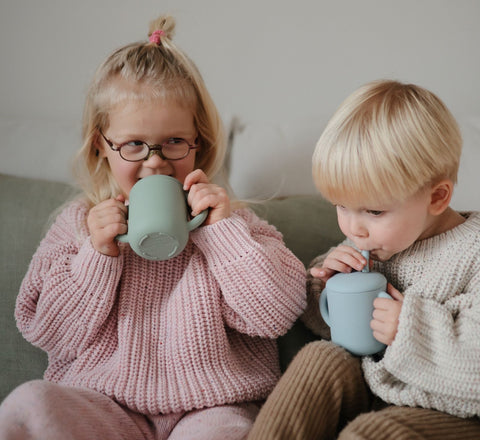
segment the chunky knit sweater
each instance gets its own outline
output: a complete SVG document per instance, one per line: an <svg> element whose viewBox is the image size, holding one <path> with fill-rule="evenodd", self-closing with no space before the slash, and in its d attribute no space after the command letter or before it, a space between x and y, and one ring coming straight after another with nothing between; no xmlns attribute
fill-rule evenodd
<svg viewBox="0 0 480 440"><path fill-rule="evenodd" d="M136 411L147 414L179 412L208 406L263 399L270 393L280 375L275 338L287 331L305 308L305 270L301 262L284 246L281 233L246 209L237 210L228 219L194 230L184 251L175 258L165 261L152 261L141 258L125 243L118 258L98 253L91 244L86 223L88 209L85 203L75 200L59 215L36 251L21 287L16 306L17 325L25 338L48 353L49 363L44 379L67 385L90 388L105 394Z"/></svg>
<svg viewBox="0 0 480 440"><path fill-rule="evenodd" d="M385 262L374 262L374 269L384 274L390 283L404 294L397 335L380 360L372 356L364 357L362 362L365 378L372 391L386 402L398 405L436 409L461 417L480 416L480 213L469 213L464 223L444 233L415 243L409 248ZM325 338L330 336L318 310L318 298L323 286L321 281L309 276L307 284L308 306L302 320L316 333ZM314 260L311 266L323 263L326 254Z"/></svg>

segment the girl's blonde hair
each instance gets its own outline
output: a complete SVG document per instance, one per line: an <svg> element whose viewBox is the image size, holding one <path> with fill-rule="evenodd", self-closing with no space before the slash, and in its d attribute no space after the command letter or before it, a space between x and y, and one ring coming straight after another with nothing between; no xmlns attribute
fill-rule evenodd
<svg viewBox="0 0 480 440"><path fill-rule="evenodd" d="M83 144L77 155L74 170L80 185L90 203L95 204L119 194L120 190L111 174L107 160L99 156L95 144L99 135L99 130L105 131L109 125L109 113L113 107L126 100L144 101L154 99L162 99L175 102L192 110L200 147L197 151L195 167L202 169L210 179L219 171L224 159L226 144L221 119L201 76L195 65L172 41L175 25L174 19L170 16L162 16L150 23L149 34L150 40L127 45L113 52L97 70L88 91L84 111L82 132Z"/></svg>
<svg viewBox="0 0 480 440"><path fill-rule="evenodd" d="M317 144L312 159L314 183L324 197L332 202L360 200L364 203L382 203L394 201L402 201L422 188L446 177L456 183L462 145L460 130L454 118L443 102L431 92L418 86L394 81L382 80L365 84L346 99L332 117Z"/></svg>

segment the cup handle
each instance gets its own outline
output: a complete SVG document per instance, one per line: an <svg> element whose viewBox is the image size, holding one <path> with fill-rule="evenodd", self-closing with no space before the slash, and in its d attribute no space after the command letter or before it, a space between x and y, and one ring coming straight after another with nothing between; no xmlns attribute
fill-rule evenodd
<svg viewBox="0 0 480 440"><path fill-rule="evenodd" d="M115 238L117 241L125 243L129 243L129 239L128 234L120 234L122 235L117 235Z"/></svg>
<svg viewBox="0 0 480 440"><path fill-rule="evenodd" d="M209 209L208 208L203 211L191 219L187 224L188 230L191 231L195 229L201 225L205 220L207 218Z"/></svg>
<svg viewBox="0 0 480 440"><path fill-rule="evenodd" d="M328 309L327 294L327 289L323 289L321 293L319 304L320 310L321 315L327 325L330 327L330 321Z"/></svg>
<svg viewBox="0 0 480 440"><path fill-rule="evenodd" d="M129 243L128 231L127 233L118 235L114 238L118 241L125 243ZM127 219L128 217L128 211L129 207L130 206L126 205L127 209Z"/></svg>
<svg viewBox="0 0 480 440"><path fill-rule="evenodd" d="M207 217L209 211L209 207L191 219L187 224L188 231L192 231L198 227L204 222ZM187 196L188 198L188 191L184 191L185 201L185 202L188 208Z"/></svg>
<svg viewBox="0 0 480 440"><path fill-rule="evenodd" d="M380 298L385 298L394 300L393 299L388 293L387 293L383 291L382 291L378 293L377 297Z"/></svg>

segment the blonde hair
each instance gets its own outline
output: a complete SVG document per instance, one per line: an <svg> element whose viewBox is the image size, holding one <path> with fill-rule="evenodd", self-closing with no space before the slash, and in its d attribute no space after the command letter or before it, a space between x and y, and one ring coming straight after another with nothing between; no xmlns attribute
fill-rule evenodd
<svg viewBox="0 0 480 440"><path fill-rule="evenodd" d="M149 37L155 34L150 40L130 44L120 48L112 53L97 70L89 88L84 109L82 130L83 144L76 157L75 172L78 181L90 203L95 204L119 194L119 189L110 171L108 161L97 155L95 143L100 130L105 131L109 125L109 111L118 104L126 100L136 100L141 101L158 98L175 102L192 110L200 147L197 151L195 166L202 169L210 179L220 170L225 154L226 146L221 119L210 95L196 66L172 41L175 25L174 19L170 16L162 16L150 23Z"/></svg>
<svg viewBox="0 0 480 440"><path fill-rule="evenodd" d="M402 201L422 188L446 177L456 183L462 145L460 130L454 118L443 102L431 92L418 86L394 81L382 80L369 83L361 87L346 99L332 117L317 143L312 160L312 171L316 187L325 198L333 202L362 200L363 203L382 203L390 201Z"/></svg>

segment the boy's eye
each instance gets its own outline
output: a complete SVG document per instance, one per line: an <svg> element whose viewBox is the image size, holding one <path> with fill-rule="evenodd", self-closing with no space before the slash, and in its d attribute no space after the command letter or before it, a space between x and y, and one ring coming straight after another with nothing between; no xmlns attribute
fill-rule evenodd
<svg viewBox="0 0 480 440"><path fill-rule="evenodd" d="M368 210L367 212L372 215L374 216L378 216L382 214L383 214L384 211L374 210Z"/></svg>

